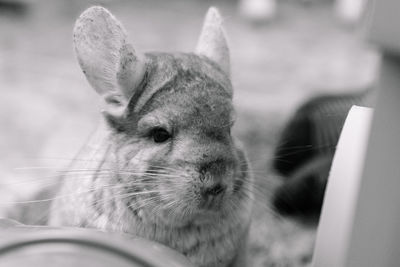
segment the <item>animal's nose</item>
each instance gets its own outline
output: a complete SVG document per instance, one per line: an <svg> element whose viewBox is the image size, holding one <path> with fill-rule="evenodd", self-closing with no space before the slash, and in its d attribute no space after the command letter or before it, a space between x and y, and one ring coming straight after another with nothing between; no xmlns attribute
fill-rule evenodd
<svg viewBox="0 0 400 267"><path fill-rule="evenodd" d="M228 163L225 159L221 158L219 158L217 159L212 161L204 162L200 165L200 169L199 170L202 176L213 175L223 175L225 172L227 167L227 163Z"/></svg>
<svg viewBox="0 0 400 267"><path fill-rule="evenodd" d="M226 185L220 184L222 183L218 183L215 185L204 189L203 194L203 195L208 196L216 196L222 194L226 189Z"/></svg>

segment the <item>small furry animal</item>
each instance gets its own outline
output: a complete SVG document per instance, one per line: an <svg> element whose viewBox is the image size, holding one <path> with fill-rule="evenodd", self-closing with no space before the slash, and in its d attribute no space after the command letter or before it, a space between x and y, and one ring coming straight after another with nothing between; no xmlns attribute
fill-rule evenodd
<svg viewBox="0 0 400 267"><path fill-rule="evenodd" d="M101 7L91 7L78 18L73 33L74 46L79 63L90 84L100 96L104 105L104 121L72 163L60 186L57 198L53 201L48 224L55 226L79 226L126 233L160 242L184 254L197 266L245 266L245 246L252 208L252 178L244 151L231 134L231 128L234 122L234 110L232 104L233 89L230 80L229 51L220 15L215 8L209 8L195 53L140 53L128 42L125 30L110 12Z"/></svg>

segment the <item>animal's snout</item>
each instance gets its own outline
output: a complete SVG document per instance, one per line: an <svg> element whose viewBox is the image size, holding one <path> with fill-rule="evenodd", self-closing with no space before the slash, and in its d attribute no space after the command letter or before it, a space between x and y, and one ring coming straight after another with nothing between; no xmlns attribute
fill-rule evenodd
<svg viewBox="0 0 400 267"><path fill-rule="evenodd" d="M227 169L228 161L222 158L220 158L215 160L201 163L200 166L199 171L200 173L202 178L205 179L209 176L219 176L224 175Z"/></svg>
<svg viewBox="0 0 400 267"><path fill-rule="evenodd" d="M229 160L222 158L218 158L211 161L206 161L201 164L199 170L200 176L200 180L202 184L201 194L205 197L217 196L221 194L225 191L227 187L225 183L226 181L226 176L229 164Z"/></svg>

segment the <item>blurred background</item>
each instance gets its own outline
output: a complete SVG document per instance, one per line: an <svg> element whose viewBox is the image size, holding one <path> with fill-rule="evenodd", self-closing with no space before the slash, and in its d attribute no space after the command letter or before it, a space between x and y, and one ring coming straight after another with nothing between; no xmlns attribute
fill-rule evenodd
<svg viewBox="0 0 400 267"><path fill-rule="evenodd" d="M99 121L99 102L94 90L90 88L77 63L72 48L72 31L75 20L84 9L96 3L107 7L125 26L134 45L142 51L180 51L191 52L195 47L205 13L210 6L218 7L223 16L231 50L232 74L238 118L235 130L237 135L244 143L262 192L258 198L259 209L266 212L257 213L252 230L252 251L254 266L304 266L310 262L314 228L276 217L269 207L270 194L281 181L269 168L274 146L283 126L300 104L314 96L328 93L337 94L366 89L373 85L376 75L379 58L378 52L366 42L357 17L343 11L338 3L332 0L277 0L265 6L245 0L111 0L105 1L75 0L0 0L0 216L6 216L10 209L16 209L15 202L21 199L30 199L44 184L39 181L65 167L86 140Z"/></svg>

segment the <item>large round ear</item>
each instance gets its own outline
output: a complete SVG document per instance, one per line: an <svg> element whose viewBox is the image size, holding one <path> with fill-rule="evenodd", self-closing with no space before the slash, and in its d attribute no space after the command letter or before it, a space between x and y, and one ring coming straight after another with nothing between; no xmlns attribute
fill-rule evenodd
<svg viewBox="0 0 400 267"><path fill-rule="evenodd" d="M208 11L205 18L203 26L196 49L196 53L200 55L204 55L218 64L225 73L229 76L230 74L230 60L228 44L226 38L225 32L222 25L222 20L221 16L219 12L215 7L211 7Z"/></svg>
<svg viewBox="0 0 400 267"><path fill-rule="evenodd" d="M127 43L127 35L122 25L109 11L102 7L91 7L82 13L75 23L73 38L75 51L80 65L87 79L91 85L102 98L105 104L105 111L111 115L121 116L134 92L143 78L145 70L145 66L144 61L141 55L135 51L133 47Z"/></svg>

